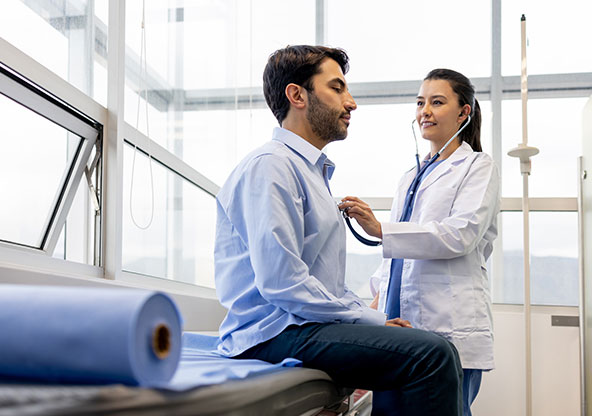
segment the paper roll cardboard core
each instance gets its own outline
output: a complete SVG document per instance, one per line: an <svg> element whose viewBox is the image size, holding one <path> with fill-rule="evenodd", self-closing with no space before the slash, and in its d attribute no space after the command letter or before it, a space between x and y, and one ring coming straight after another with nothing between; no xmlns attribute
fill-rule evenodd
<svg viewBox="0 0 592 416"><path fill-rule="evenodd" d="M168 327L164 324L160 324L154 329L153 336L152 345L153 351L157 358L161 359L165 359L169 355L171 351L171 333Z"/></svg>

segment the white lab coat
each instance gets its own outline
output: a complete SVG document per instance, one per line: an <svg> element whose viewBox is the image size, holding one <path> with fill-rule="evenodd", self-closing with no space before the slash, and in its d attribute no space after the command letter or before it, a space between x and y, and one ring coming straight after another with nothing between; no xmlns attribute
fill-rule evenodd
<svg viewBox="0 0 592 416"><path fill-rule="evenodd" d="M382 224L383 240L383 262L373 277L373 291L380 290L379 310L384 310L392 258L404 258L401 288L401 317L410 321L413 327L431 331L443 336L453 343L459 352L463 368L490 369L494 368L491 300L486 262L492 251L492 243L497 235L496 219L500 205L500 182L498 170L490 156L480 152L474 152L468 144L464 143L449 157L438 165L422 182L418 190L414 208L409 222L398 223L403 207L406 193L416 173L416 168L406 173L401 180L394 198L390 222Z"/></svg>

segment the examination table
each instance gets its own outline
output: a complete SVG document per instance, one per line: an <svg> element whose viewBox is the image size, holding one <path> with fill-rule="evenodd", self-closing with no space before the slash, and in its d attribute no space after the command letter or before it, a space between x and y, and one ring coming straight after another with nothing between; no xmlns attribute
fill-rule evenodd
<svg viewBox="0 0 592 416"><path fill-rule="evenodd" d="M317 370L295 367L278 369L239 380L230 380L220 384L205 386L181 392L131 387L121 385L101 386L71 386L6 384L0 385L0 415L180 415L258 415L315 415L320 413L326 415L358 415L363 408L369 412L370 402L368 395L354 403L352 391L337 387L326 373Z"/></svg>
<svg viewBox="0 0 592 416"><path fill-rule="evenodd" d="M301 367L299 360L287 359L282 363L272 364L257 360L236 360L219 356L214 348L217 337L193 333L184 333L181 359L177 370L172 380L162 387L142 388L120 384L104 385L72 385L40 384L36 382L20 383L16 381L0 382L0 415L130 415L226 415L230 416L305 415L346 415L350 416L369 414L371 407L371 392L338 387L325 372Z"/></svg>

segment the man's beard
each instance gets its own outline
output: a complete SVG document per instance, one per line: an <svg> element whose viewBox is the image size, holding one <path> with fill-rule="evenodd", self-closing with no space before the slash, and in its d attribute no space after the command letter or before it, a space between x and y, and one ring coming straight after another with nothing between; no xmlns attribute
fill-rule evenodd
<svg viewBox="0 0 592 416"><path fill-rule="evenodd" d="M347 113L331 109L320 101L312 91L309 94L309 106L307 110L306 116L311 126L313 132L322 140L328 143L335 140L342 140L346 138L348 133L346 124L339 123L341 116Z"/></svg>

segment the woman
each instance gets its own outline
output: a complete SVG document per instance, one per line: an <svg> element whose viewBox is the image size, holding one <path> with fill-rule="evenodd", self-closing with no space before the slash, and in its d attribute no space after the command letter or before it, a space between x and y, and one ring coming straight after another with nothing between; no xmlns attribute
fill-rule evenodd
<svg viewBox="0 0 592 416"><path fill-rule="evenodd" d="M374 303L391 318L399 317L410 322L412 326L440 334L455 345L460 355L464 373L463 392L464 415L471 415L470 407L480 387L482 372L494 368L491 304L486 262L492 251L492 243L497 235L496 216L499 210L499 173L491 157L482 152L480 141L481 114L473 87L468 79L460 73L446 69L435 69L428 74L421 85L417 99L416 120L423 138L430 142L431 151L422 164L406 173L401 180L394 198L390 222L381 223L376 220L369 206L356 197L345 197L340 206L350 217L355 218L367 233L382 239L384 260L372 280L379 283L377 298ZM446 143L459 132L443 150Z"/></svg>

